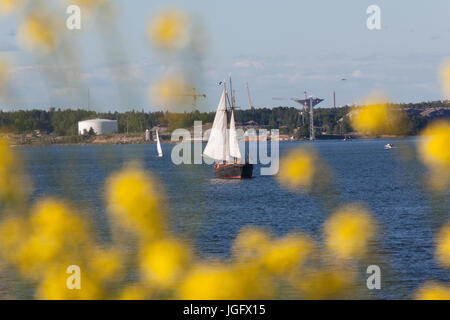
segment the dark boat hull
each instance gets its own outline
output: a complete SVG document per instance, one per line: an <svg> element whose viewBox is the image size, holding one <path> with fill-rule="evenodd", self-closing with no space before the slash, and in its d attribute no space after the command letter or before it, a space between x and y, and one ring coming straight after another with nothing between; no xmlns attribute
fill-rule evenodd
<svg viewBox="0 0 450 320"><path fill-rule="evenodd" d="M214 172L217 178L224 179L247 179L252 177L253 165L247 163L245 164L222 164L214 166Z"/></svg>

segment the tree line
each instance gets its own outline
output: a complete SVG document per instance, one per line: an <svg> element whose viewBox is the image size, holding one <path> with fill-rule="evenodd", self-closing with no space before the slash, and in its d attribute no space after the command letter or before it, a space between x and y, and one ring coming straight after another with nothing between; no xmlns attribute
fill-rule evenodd
<svg viewBox="0 0 450 320"><path fill-rule="evenodd" d="M99 118L117 120L119 133L130 133L143 132L158 125L169 127L170 131L177 128L191 128L194 121L201 121L208 124L214 120L215 112L200 112L196 110L191 112L179 113L156 111L158 112L143 112L135 111L100 113L94 111L66 109L55 109L50 111L39 110L0 111L0 130L4 132L25 133L36 130L59 136L73 136L78 134L78 122L87 119ZM291 134L295 131L298 137L309 135L309 113L302 109L291 107L277 107L273 108L261 108L250 110L235 110L236 123L245 123L253 120L260 126L275 129L279 129L281 134ZM345 134L352 131L347 115L353 107L346 106L337 108L316 108L314 112L314 124L316 128L330 134ZM428 118L420 116L417 112L408 112L409 123L408 134L416 134L428 123ZM419 109L449 107L449 102L436 101L411 104L394 104L390 106L407 109Z"/></svg>

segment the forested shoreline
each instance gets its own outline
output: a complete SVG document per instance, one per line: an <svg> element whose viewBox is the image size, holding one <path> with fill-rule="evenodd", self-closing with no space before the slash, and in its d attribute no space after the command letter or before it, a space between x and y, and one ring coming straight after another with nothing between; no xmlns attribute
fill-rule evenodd
<svg viewBox="0 0 450 320"><path fill-rule="evenodd" d="M194 111L182 113L164 112L160 111L154 112L134 111L101 113L79 109L52 109L50 110L34 110L0 111L0 130L4 133L28 133L38 130L42 133L58 136L74 136L78 134L77 126L79 121L95 118L100 118L117 120L119 133L134 133L143 132L156 126L165 126L170 131L176 128L191 128L194 121L201 121L205 124L213 121L215 113ZM251 121L254 126L280 130L280 134L294 134L298 136L306 136L309 131L309 114L300 108L288 107L276 107L274 108L261 108L250 110L235 110L235 116L238 123L244 125ZM447 117L450 113L450 103L446 101L436 101L410 104L390 104L391 108L401 108L405 110L409 120L407 134L415 135L432 119L436 117ZM344 134L352 132L348 115L356 107L345 106L337 108L317 108L314 112L314 123L316 130L329 134Z"/></svg>

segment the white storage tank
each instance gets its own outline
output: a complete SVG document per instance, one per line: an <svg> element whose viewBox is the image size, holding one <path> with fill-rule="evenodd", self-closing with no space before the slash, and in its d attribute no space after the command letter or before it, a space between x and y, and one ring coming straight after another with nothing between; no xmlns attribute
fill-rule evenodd
<svg viewBox="0 0 450 320"><path fill-rule="evenodd" d="M78 122L78 131L80 135L84 134L86 132L90 132L88 131L92 128L97 135L114 133L118 131L118 125L117 120L101 119L90 119L92 120L87 120Z"/></svg>

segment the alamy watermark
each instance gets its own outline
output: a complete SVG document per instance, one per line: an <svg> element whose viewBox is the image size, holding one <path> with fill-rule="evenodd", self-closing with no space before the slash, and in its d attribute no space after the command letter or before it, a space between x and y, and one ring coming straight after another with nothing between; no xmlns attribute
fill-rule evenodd
<svg viewBox="0 0 450 320"><path fill-rule="evenodd" d="M377 5L370 5L367 9L365 13L369 15L366 21L366 25L369 30L381 30L381 8Z"/></svg>
<svg viewBox="0 0 450 320"><path fill-rule="evenodd" d="M71 265L67 267L66 272L67 274L71 274L69 275L66 281L66 285L67 289L72 290L80 290L81 288L81 268L77 265Z"/></svg>
<svg viewBox="0 0 450 320"><path fill-rule="evenodd" d="M81 28L81 8L77 5L69 5L66 10L66 14L70 15L69 16L66 21L66 25L67 29L72 30L80 30Z"/></svg>
<svg viewBox="0 0 450 320"><path fill-rule="evenodd" d="M377 265L369 265L367 268L366 273L371 275L367 278L366 285L369 290L373 290L375 289L380 290L381 288L381 268Z"/></svg>
<svg viewBox="0 0 450 320"><path fill-rule="evenodd" d="M381 30L381 8L377 5L374 4L367 7L366 12L368 16L366 21L366 25L369 30ZM69 5L66 10L66 14L70 16L66 19L66 25L67 29L72 30L81 30L81 8L77 5Z"/></svg>

